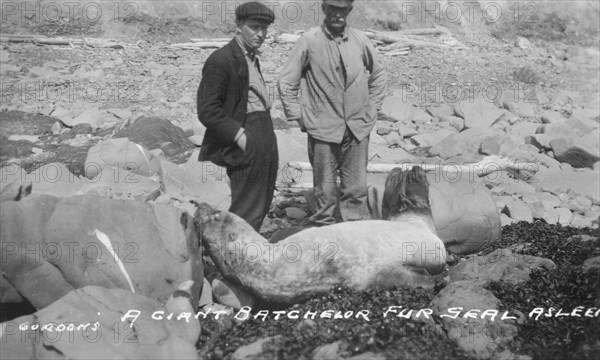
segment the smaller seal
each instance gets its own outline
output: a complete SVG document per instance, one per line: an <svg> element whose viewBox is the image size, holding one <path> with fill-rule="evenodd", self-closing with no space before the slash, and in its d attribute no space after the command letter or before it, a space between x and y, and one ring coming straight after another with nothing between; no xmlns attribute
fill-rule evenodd
<svg viewBox="0 0 600 360"><path fill-rule="evenodd" d="M274 244L270 243L242 219L232 213L216 211L206 204L198 204L195 216L202 242L212 260L226 279L268 303L292 304L329 292L333 286L345 286L359 290L364 290L375 287L389 287L404 286L433 288L435 283L433 275L440 273L445 266L446 252L443 241L436 234L428 198L428 181L422 169L415 167L406 173L398 167L391 172L386 181L384 208L387 220L368 220L342 223L300 231Z"/></svg>

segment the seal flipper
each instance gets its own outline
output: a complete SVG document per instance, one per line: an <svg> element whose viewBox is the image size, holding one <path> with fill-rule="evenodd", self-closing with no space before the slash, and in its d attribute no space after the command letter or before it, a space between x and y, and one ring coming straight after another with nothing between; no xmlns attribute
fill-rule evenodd
<svg viewBox="0 0 600 360"><path fill-rule="evenodd" d="M418 166L414 166L410 171L404 171L400 168L395 168L391 171L386 180L382 206L382 211L383 219L388 220L404 213L412 213L427 216L431 218L432 214L429 199L429 184L424 170Z"/></svg>

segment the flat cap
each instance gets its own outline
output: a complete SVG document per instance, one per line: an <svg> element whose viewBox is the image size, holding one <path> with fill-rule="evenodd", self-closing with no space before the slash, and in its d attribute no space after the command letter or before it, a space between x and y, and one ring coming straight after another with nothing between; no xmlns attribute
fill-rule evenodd
<svg viewBox="0 0 600 360"><path fill-rule="evenodd" d="M264 22L273 23L275 19L275 16L273 11L263 4L259 2L248 2L244 3L237 7L235 12L237 21L250 20L260 21Z"/></svg>
<svg viewBox="0 0 600 360"><path fill-rule="evenodd" d="M348 7L352 6L353 0L323 0L323 4L338 7Z"/></svg>

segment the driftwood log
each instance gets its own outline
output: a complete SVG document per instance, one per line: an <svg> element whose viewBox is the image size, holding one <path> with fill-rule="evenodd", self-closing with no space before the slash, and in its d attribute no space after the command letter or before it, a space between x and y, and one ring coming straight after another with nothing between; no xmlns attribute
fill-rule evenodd
<svg viewBox="0 0 600 360"><path fill-rule="evenodd" d="M391 164L368 164L367 168L367 172L372 173L387 173L396 168L401 168L406 171L411 169L415 166L419 166L427 172L434 172L439 171L447 174L454 173L468 173L476 175L480 177L488 175L498 171L505 171L510 173L517 179L526 181L532 178L540 167L536 163L521 162L517 162L511 159L502 158L497 156L488 156L479 162L475 163L461 165L439 164L419 164L413 163ZM312 171L311 164L304 162L289 162L288 166L293 169L303 171Z"/></svg>
<svg viewBox="0 0 600 360"><path fill-rule="evenodd" d="M220 48L226 45L229 42L213 41L206 41L204 42L196 42L178 43L170 44L169 47L172 48L191 50L203 49L208 48Z"/></svg>
<svg viewBox="0 0 600 360"><path fill-rule="evenodd" d="M82 38L51 38L41 35L22 35L0 34L0 42L21 43L28 42L40 45L59 45L72 46L76 45L93 47L96 48L111 48L120 49L124 48L122 44L117 43L113 40Z"/></svg>

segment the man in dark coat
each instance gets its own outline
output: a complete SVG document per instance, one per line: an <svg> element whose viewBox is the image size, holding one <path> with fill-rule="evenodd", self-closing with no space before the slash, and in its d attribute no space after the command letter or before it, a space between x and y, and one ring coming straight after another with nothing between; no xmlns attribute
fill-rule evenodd
<svg viewBox="0 0 600 360"><path fill-rule="evenodd" d="M197 100L198 115L200 122L207 127L199 157L199 161L211 161L217 165L226 167L230 182L232 197L230 211L245 219L255 230L259 230L272 202L278 168L278 152L276 139L270 114L271 102L260 69L258 58L258 50L266 38L268 26L274 22L274 12L260 2L247 2L236 8L237 33L233 40L227 45L211 54L204 65Z"/></svg>

